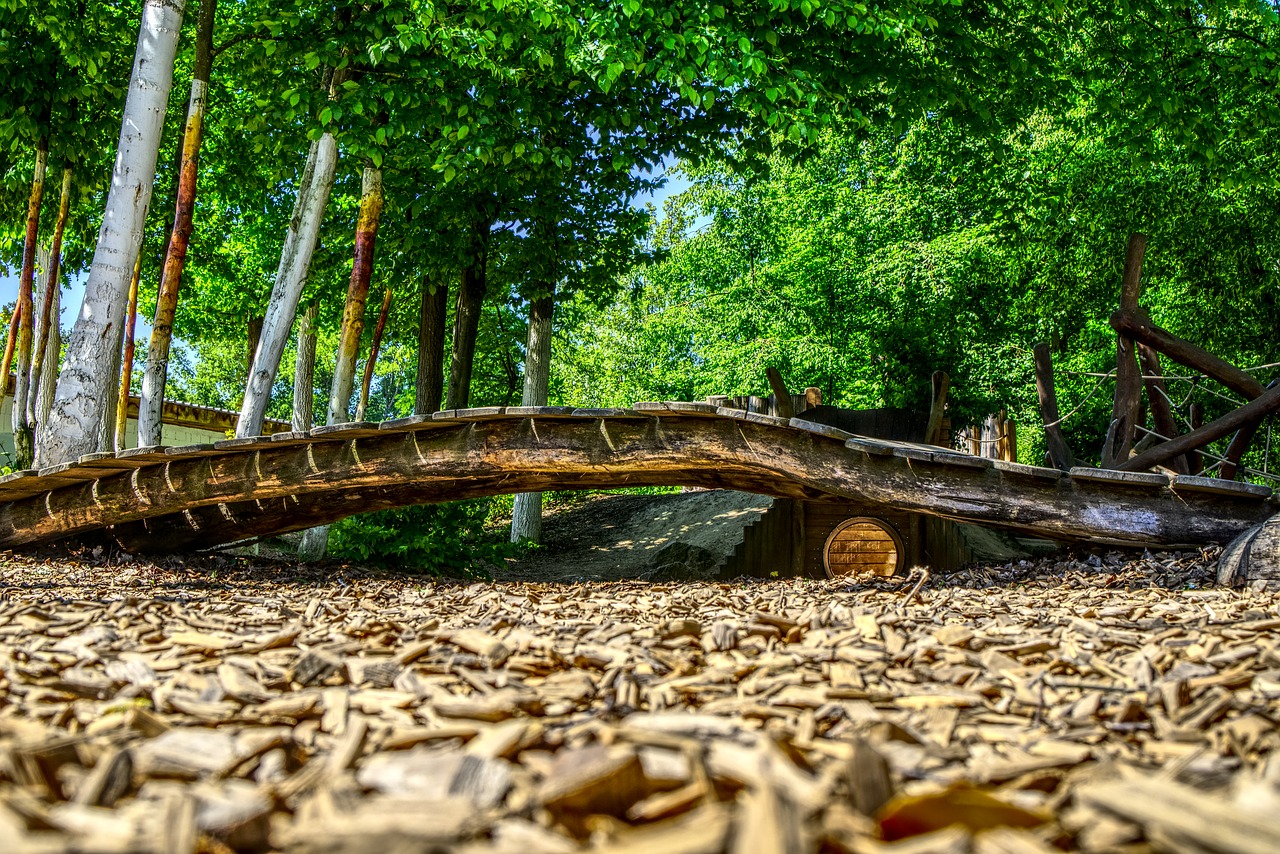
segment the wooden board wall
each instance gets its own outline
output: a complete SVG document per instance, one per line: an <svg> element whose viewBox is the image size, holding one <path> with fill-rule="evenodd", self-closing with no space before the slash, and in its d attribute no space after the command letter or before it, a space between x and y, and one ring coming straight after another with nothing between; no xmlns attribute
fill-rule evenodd
<svg viewBox="0 0 1280 854"><path fill-rule="evenodd" d="M745 529L743 541L722 567L722 576L730 578L743 575L764 578L800 575L813 578L826 578L823 551L827 538L840 523L852 517L867 516L891 525L904 543L904 571L922 563L939 572L957 568L972 559L968 548L955 523L935 517L873 508L846 501L796 501L788 499L775 499L773 506L754 523Z"/></svg>

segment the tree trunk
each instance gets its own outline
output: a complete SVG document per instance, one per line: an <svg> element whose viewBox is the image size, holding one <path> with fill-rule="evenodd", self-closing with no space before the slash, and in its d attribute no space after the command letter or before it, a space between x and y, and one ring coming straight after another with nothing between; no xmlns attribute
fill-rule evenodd
<svg viewBox="0 0 1280 854"><path fill-rule="evenodd" d="M325 134L313 144L299 184L298 195L282 249L281 257L263 324L263 331L250 372L237 428L237 437L261 436L264 418L280 362L306 281L324 213L334 181L337 159L336 142L331 134Z"/></svg>
<svg viewBox="0 0 1280 854"><path fill-rule="evenodd" d="M424 276L420 311L419 340L417 359L417 379L415 389L415 414L430 414L439 410L444 387L444 352L449 290L448 279L444 278L433 287Z"/></svg>
<svg viewBox="0 0 1280 854"><path fill-rule="evenodd" d="M1103 468L1115 468L1130 457L1140 407L1142 380L1136 357L1134 341L1121 334L1117 340L1117 377L1112 418L1103 447L1101 463ZM1135 312L1139 302L1141 272L1146 246L1146 237L1135 232L1129 236L1121 290L1120 312Z"/></svg>
<svg viewBox="0 0 1280 854"><path fill-rule="evenodd" d="M546 406L548 401L554 304L554 283L548 292L534 300L531 305L526 353L524 383L521 404L525 406ZM542 528L542 492L515 494L510 537L512 542L528 541L539 542Z"/></svg>
<svg viewBox="0 0 1280 854"><path fill-rule="evenodd" d="M264 317L251 315L246 320L246 351L245 358L246 372L251 371L256 354L260 344L264 322Z"/></svg>
<svg viewBox="0 0 1280 854"><path fill-rule="evenodd" d="M45 269L46 286L41 293L40 309L35 318L37 331L32 360L30 381L32 389L44 387L50 329L56 337L58 330L59 318L55 307L58 303L60 271L61 247L69 212L73 170L68 165L63 171L59 211ZM36 402L37 395L28 394L29 419L38 431L44 427L44 420L36 416L40 408ZM56 376L57 348L50 373Z"/></svg>
<svg viewBox="0 0 1280 854"><path fill-rule="evenodd" d="M35 404L34 421L36 425L37 438L47 422L55 391L61 350L61 334L59 326L60 308L60 287L52 275L48 278L52 284L52 299L49 316L50 324L47 336L43 336L45 341L43 363L45 367L40 374ZM57 272L57 260L51 260L49 269L52 274Z"/></svg>
<svg viewBox="0 0 1280 854"><path fill-rule="evenodd" d="M487 252L485 246L479 245L473 254L470 263L462 270L455 308L451 360L447 396L445 409L467 408L469 400L476 344L483 303L487 288L486 272Z"/></svg>
<svg viewBox="0 0 1280 854"><path fill-rule="evenodd" d="M136 349L136 328L141 255L139 255L131 281L124 333L124 342L116 411L114 421L114 450L118 452L127 448L128 399L130 394L132 375ZM162 444L161 435L158 430L153 440L144 441L142 434L138 432L136 444L139 447Z"/></svg>
<svg viewBox="0 0 1280 854"><path fill-rule="evenodd" d="M48 155L48 138L41 138L36 147L36 158L27 214L24 249L15 311L19 316L16 344L17 371L11 421L15 450L15 466L19 469L30 468L34 459L33 428L29 418L28 401L33 345L33 291L39 218L43 197ZM7 383L7 372L2 379Z"/></svg>
<svg viewBox="0 0 1280 854"><path fill-rule="evenodd" d="M140 249L146 212L150 198L185 0L145 0L133 69L126 98L120 138L103 219L81 309L70 338L47 429L43 430L36 456L41 467L66 462L93 451L100 426L108 422L106 406L114 390L116 375L110 369L117 361L130 272Z"/></svg>
<svg viewBox="0 0 1280 854"><path fill-rule="evenodd" d="M382 174L380 169L366 165L362 180L362 195L355 238L352 273L344 311L335 370L330 393L326 423L332 425L348 421L350 400L354 385L355 367L372 270L377 231L383 206ZM328 525L306 530L299 548L299 558L305 562L323 559L327 547Z"/></svg>
<svg viewBox="0 0 1280 854"><path fill-rule="evenodd" d="M389 285L385 291L384 297L374 331L370 351L363 374L360 395L355 420L363 421L366 415L372 379L392 299L392 290Z"/></svg>
<svg viewBox="0 0 1280 854"><path fill-rule="evenodd" d="M316 326L319 305L313 302L300 317L298 327L298 340L295 367L291 429L296 432L309 431L313 425L314 399L314 371L317 339Z"/></svg>
<svg viewBox="0 0 1280 854"><path fill-rule="evenodd" d="M20 300L15 306L12 314L7 336L5 348L0 364L0 381L4 382L7 389L7 379L11 371L18 333L18 328L21 322Z"/></svg>
<svg viewBox="0 0 1280 854"><path fill-rule="evenodd" d="M161 444L163 405L176 305L193 225L199 161L212 60L212 43L217 0L202 0L196 36L196 52L184 134L173 224L166 251L140 397L138 416L138 446Z"/></svg>
<svg viewBox="0 0 1280 854"><path fill-rule="evenodd" d="M336 362L327 413L327 424L338 424L350 420L350 402L355 380L355 369L371 277L377 231L383 204L382 177L380 169L368 165L363 172L361 201L354 244L353 267L344 309Z"/></svg>

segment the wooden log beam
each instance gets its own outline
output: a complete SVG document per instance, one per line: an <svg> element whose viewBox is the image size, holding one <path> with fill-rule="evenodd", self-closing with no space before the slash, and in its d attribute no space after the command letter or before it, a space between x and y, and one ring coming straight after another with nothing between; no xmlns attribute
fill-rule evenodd
<svg viewBox="0 0 1280 854"><path fill-rule="evenodd" d="M949 375L944 371L939 370L934 372L931 379L932 401L931 408L924 434L924 443L929 444L947 445L940 440L939 435L945 413L946 403L951 381Z"/></svg>
<svg viewBox="0 0 1280 854"><path fill-rule="evenodd" d="M1200 372L1251 400L1261 395L1264 390L1262 384L1248 373L1197 346L1157 326L1139 312L1121 310L1113 313L1110 319L1111 326L1118 332L1151 347L1177 362Z"/></svg>
<svg viewBox="0 0 1280 854"><path fill-rule="evenodd" d="M188 543L207 547L257 534L308 526L369 508L370 503L344 499L365 490L399 490L384 494L385 501L402 504L567 487L579 489L634 485L685 485L730 488L796 498L843 497L874 505L987 524L1063 539L1135 545L1188 545L1226 542L1274 512L1268 503L1251 496L1173 495L1163 486L1098 483L1083 478L1037 476L1042 471L1001 463L994 467L959 465L970 457L923 446L856 438L842 442L767 418L758 421L666 410L659 418L628 411L606 416L524 416L496 414L486 421L432 420L430 429L410 427L361 432L344 442L336 432L300 444L264 442L246 449L176 456L158 464L84 483L62 481L56 488L0 506L0 546L13 547L64 539L98 529L187 514L204 526ZM270 519L251 531L243 523L255 514ZM219 505L236 510L229 519Z"/></svg>
<svg viewBox="0 0 1280 854"><path fill-rule="evenodd" d="M1114 468L1121 471L1141 471L1164 463L1239 429L1243 426L1271 414L1280 408L1280 385L1274 384L1263 393L1247 404L1193 431L1170 440L1125 461Z"/></svg>
<svg viewBox="0 0 1280 854"><path fill-rule="evenodd" d="M783 378L778 370L773 367L769 367L766 372L775 400L775 415L789 419L795 416L790 393Z"/></svg>
<svg viewBox="0 0 1280 854"><path fill-rule="evenodd" d="M1173 416L1167 391L1164 381L1158 352L1148 344L1138 342L1137 349L1150 409L1156 431L1167 440L1176 437L1179 431ZM1180 474L1188 474L1187 461L1184 456L1177 456L1170 461L1170 466Z"/></svg>
<svg viewBox="0 0 1280 854"><path fill-rule="evenodd" d="M1121 332L1117 340L1117 377L1112 417L1102 451L1102 466L1111 469L1129 457L1139 416L1142 382L1134 351L1134 341ZM1135 232L1129 236L1121 290L1120 311L1133 313L1138 308L1141 272L1146 245L1146 237Z"/></svg>
<svg viewBox="0 0 1280 854"><path fill-rule="evenodd" d="M1066 440L1061 428L1059 410L1057 401L1052 361L1049 344L1041 342L1034 346L1033 351L1036 385L1041 415L1045 425L1046 442L1051 463L1056 468L1067 471L1076 465L1075 458Z"/></svg>

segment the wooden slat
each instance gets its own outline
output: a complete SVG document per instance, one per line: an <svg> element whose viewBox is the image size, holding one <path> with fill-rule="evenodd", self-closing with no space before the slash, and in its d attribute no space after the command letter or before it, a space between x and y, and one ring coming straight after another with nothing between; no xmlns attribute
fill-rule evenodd
<svg viewBox="0 0 1280 854"><path fill-rule="evenodd" d="M171 447L166 450L166 456L170 458L189 458L221 456L223 452L217 449L213 443L201 443L191 445Z"/></svg>
<svg viewBox="0 0 1280 854"><path fill-rule="evenodd" d="M355 439L372 437L379 435L378 426L376 422L361 421L315 427L308 432L311 437L345 441Z"/></svg>
<svg viewBox="0 0 1280 854"><path fill-rule="evenodd" d="M1264 499L1270 497L1273 491L1271 487L1219 478L1211 478L1189 475L1178 475L1173 482L1173 489L1178 492L1193 492L1226 496Z"/></svg>
<svg viewBox="0 0 1280 854"><path fill-rule="evenodd" d="M122 450L116 453L117 459L130 459L140 462L164 462L168 460L167 446L155 445Z"/></svg>
<svg viewBox="0 0 1280 854"><path fill-rule="evenodd" d="M892 444L886 441L860 436L856 436L845 441L845 448L876 456L894 456L894 448Z"/></svg>
<svg viewBox="0 0 1280 854"><path fill-rule="evenodd" d="M789 422L790 427L842 442L855 438L853 434L838 428L810 421L794 416Z"/></svg>
<svg viewBox="0 0 1280 854"><path fill-rule="evenodd" d="M632 409L620 408L577 408L572 411L571 416L577 418L627 418L648 417L648 415Z"/></svg>
<svg viewBox="0 0 1280 854"><path fill-rule="evenodd" d="M504 408L505 414L510 416L547 418L562 417L569 417L573 415L576 407L560 406L514 406Z"/></svg>
<svg viewBox="0 0 1280 854"><path fill-rule="evenodd" d="M443 429L454 425L447 423L442 424L440 419L436 419L433 414L420 414L382 422L378 426L379 432L411 432L434 429Z"/></svg>
<svg viewBox="0 0 1280 854"><path fill-rule="evenodd" d="M1066 476L1065 472L1059 469L1027 465L1014 462L999 460L993 460L993 467L1004 477L1015 479L1023 478L1051 482L1057 482Z"/></svg>
<svg viewBox="0 0 1280 854"><path fill-rule="evenodd" d="M223 451L249 451L266 447L270 447L274 444L271 438L258 436L260 437L245 437L222 440L213 443L216 450Z"/></svg>
<svg viewBox="0 0 1280 854"><path fill-rule="evenodd" d="M1070 470L1069 475L1073 480L1100 483L1116 486L1146 488L1161 488L1168 487L1173 480L1167 475L1141 472L1119 471L1112 469L1098 469L1086 467L1075 467Z"/></svg>
<svg viewBox="0 0 1280 854"><path fill-rule="evenodd" d="M445 410L433 414L433 419L440 420L471 422L489 421L504 417L504 407L477 407L463 409Z"/></svg>

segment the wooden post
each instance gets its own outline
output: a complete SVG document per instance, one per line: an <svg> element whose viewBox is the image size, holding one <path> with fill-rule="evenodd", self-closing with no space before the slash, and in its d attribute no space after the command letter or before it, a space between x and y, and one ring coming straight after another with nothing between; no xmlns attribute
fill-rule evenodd
<svg viewBox="0 0 1280 854"><path fill-rule="evenodd" d="M1041 415L1045 426L1046 443L1051 463L1056 468L1068 470L1075 465L1075 459L1062 431L1056 393L1051 353L1048 343L1040 342L1033 349L1036 385Z"/></svg>
<svg viewBox="0 0 1280 854"><path fill-rule="evenodd" d="M791 522L791 574L795 577L802 577L806 575L805 556L806 536L805 501L794 498L791 502L792 507Z"/></svg>
<svg viewBox="0 0 1280 854"><path fill-rule="evenodd" d="M944 371L939 370L934 372L931 379L932 387L932 403L924 435L924 444L950 444L939 441L939 436L945 412L947 397L950 385L950 376Z"/></svg>
<svg viewBox="0 0 1280 854"><path fill-rule="evenodd" d="M1167 440L1175 437L1179 432L1173 417L1160 363L1158 352L1148 344L1138 342L1137 350L1144 377L1144 385L1146 389L1149 405L1156 431ZM1177 457L1170 461L1171 467L1181 474L1188 474L1186 457Z"/></svg>
<svg viewBox="0 0 1280 854"><path fill-rule="evenodd" d="M1135 356L1133 340L1122 334L1117 338L1117 378L1112 417L1102 452L1102 467L1114 468L1129 457L1138 418L1142 385L1141 376ZM1120 311L1136 312L1140 293L1141 270L1146 246L1146 237L1135 232L1129 236L1121 291Z"/></svg>
<svg viewBox="0 0 1280 854"><path fill-rule="evenodd" d="M769 382L774 394L776 415L788 419L794 417L795 413L791 405L791 398L786 385L779 371L775 368L769 367L766 372Z"/></svg>
<svg viewBox="0 0 1280 854"><path fill-rule="evenodd" d="M711 405L719 407L731 407L732 399L726 395L711 395L706 398L706 402Z"/></svg>
<svg viewBox="0 0 1280 854"><path fill-rule="evenodd" d="M1244 425L1236 433L1228 447L1224 460L1219 470L1219 477L1228 480L1235 480L1241 469L1240 461L1261 424L1260 419Z"/></svg>
<svg viewBox="0 0 1280 854"><path fill-rule="evenodd" d="M1146 344L1177 362L1200 372L1249 399L1257 398L1263 391L1263 385L1249 374L1195 345L1157 326L1141 313L1121 310L1111 315L1110 324L1117 332L1141 343Z"/></svg>
<svg viewBox="0 0 1280 854"><path fill-rule="evenodd" d="M748 399L747 411L755 413L764 414L768 414L768 403L766 398L754 395L750 395Z"/></svg>
<svg viewBox="0 0 1280 854"><path fill-rule="evenodd" d="M1260 397L1200 428L1164 443L1122 463L1117 468L1122 471L1140 471L1166 462L1195 448L1199 448L1240 428L1244 425L1280 409L1280 381L1276 381Z"/></svg>

